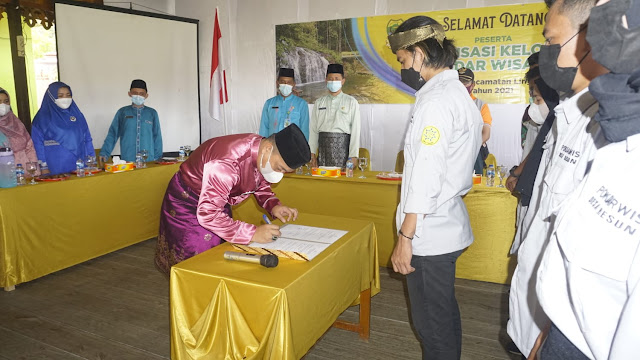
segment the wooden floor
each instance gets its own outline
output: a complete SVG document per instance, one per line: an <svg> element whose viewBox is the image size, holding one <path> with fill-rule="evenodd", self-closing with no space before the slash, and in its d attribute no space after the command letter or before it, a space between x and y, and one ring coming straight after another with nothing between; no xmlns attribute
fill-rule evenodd
<svg viewBox="0 0 640 360"><path fill-rule="evenodd" d="M18 286L11 292L0 291L0 360L30 359L168 359L170 355L169 297L168 282L153 266L154 240L150 240ZM381 276L382 291L372 299L371 339L367 342L361 341L355 333L332 328L318 342L304 358L308 360L325 359L421 359L421 350L409 323L405 285L402 278L382 267ZM457 297L461 308L463 331L463 359L511 359L503 346L507 338L505 327L508 310L508 286L463 280L457 280L456 285ZM357 308L346 310L342 316L346 319L356 319Z"/></svg>

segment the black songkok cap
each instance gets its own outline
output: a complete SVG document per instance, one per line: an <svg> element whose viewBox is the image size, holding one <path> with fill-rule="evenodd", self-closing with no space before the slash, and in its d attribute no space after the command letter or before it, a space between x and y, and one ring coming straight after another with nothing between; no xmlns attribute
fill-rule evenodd
<svg viewBox="0 0 640 360"><path fill-rule="evenodd" d="M278 151L285 162L290 168L295 169L309 162L311 158L311 154L309 146L303 133L296 124L292 124L275 134L275 141Z"/></svg>
<svg viewBox="0 0 640 360"><path fill-rule="evenodd" d="M278 77L287 77L294 78L294 69L288 68L280 68L279 71Z"/></svg>
<svg viewBox="0 0 640 360"><path fill-rule="evenodd" d="M343 67L341 64L329 64L327 68L327 75L333 73L338 73L344 76L344 72Z"/></svg>
<svg viewBox="0 0 640 360"><path fill-rule="evenodd" d="M146 91L147 91L147 87L146 82L140 79L135 79L137 80L133 80L131 84L130 89L137 88L143 89Z"/></svg>
<svg viewBox="0 0 640 360"><path fill-rule="evenodd" d="M473 82L474 80L474 75L473 71L467 68L463 67L459 69L458 70L459 75L459 79L460 81L469 82Z"/></svg>

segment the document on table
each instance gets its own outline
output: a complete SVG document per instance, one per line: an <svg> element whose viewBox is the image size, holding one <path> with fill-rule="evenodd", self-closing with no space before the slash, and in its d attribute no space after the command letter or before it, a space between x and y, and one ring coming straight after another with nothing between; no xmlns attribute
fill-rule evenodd
<svg viewBox="0 0 640 360"><path fill-rule="evenodd" d="M263 244L252 242L247 245L231 244L235 247L241 250L249 252L257 252L261 254L274 254L280 257L285 257L297 260L311 260L336 241L349 232L346 231L333 229L313 227L300 225L287 224L280 228L281 235L277 240L267 244Z"/></svg>

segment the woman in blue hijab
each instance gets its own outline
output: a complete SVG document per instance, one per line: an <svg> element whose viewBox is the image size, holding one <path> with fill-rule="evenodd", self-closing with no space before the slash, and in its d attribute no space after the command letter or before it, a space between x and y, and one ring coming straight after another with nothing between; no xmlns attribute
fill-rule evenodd
<svg viewBox="0 0 640 360"><path fill-rule="evenodd" d="M32 124L32 138L38 159L47 164L51 174L58 174L72 171L76 169L76 161L80 159L84 160L87 155L95 155L90 132L85 118L72 98L71 88L63 82L55 82L50 84L44 96L41 107L35 117Z"/></svg>

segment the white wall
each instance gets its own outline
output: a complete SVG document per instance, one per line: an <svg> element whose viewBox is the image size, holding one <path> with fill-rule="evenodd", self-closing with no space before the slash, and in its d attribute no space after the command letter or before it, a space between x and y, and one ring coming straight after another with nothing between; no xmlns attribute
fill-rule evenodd
<svg viewBox="0 0 640 360"><path fill-rule="evenodd" d="M175 0L175 15L200 19L200 56L202 120L204 139L229 133L257 132L262 107L266 99L275 95L275 25L288 23L426 11L541 2L533 0L449 0L445 1L433 0L285 0ZM410 108L406 105L380 105L361 105L362 123L361 146L371 149L373 169L391 170L401 143ZM216 5L219 7L228 83L230 102L226 107L226 126L210 118L207 112L208 102L213 23ZM494 127L494 138L507 136L509 144L519 141L521 115L512 119L500 119ZM510 165L519 162L520 155L515 148L497 157L501 164ZM492 148L504 148L501 143ZM383 132L369 130L384 128ZM489 141L490 149L495 138ZM504 109L495 109L498 113Z"/></svg>

